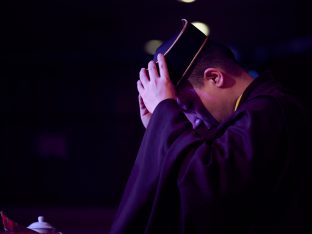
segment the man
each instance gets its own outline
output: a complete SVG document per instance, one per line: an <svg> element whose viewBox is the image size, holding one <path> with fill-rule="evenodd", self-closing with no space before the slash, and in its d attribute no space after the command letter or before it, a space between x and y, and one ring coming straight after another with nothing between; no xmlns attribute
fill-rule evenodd
<svg viewBox="0 0 312 234"><path fill-rule="evenodd" d="M139 152L120 205L111 233L245 233L306 233L304 210L307 206L307 187L310 182L310 173L308 169L310 155L304 149L304 139L303 132L307 131L308 123L304 116L304 112L298 101L286 92L279 84L266 74L254 79L236 62L234 57L224 46L208 41L200 52L192 69L176 86L172 83L165 56L158 53L156 64L153 60L148 63L148 69L142 68L137 86L139 97L141 118L146 130Z"/></svg>

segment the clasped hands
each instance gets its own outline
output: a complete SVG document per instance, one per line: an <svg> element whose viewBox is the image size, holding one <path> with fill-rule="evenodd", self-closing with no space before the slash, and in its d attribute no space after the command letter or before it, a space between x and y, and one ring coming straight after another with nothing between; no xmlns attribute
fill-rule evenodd
<svg viewBox="0 0 312 234"><path fill-rule="evenodd" d="M157 65L153 60L148 63L148 71L144 68L141 69L139 75L140 78L137 82L137 87L139 94L140 115L143 124L146 128L153 112L158 104L164 100L169 99L176 99L176 93L175 88L170 79L168 70L164 55L158 54L157 58L158 62L158 70Z"/></svg>

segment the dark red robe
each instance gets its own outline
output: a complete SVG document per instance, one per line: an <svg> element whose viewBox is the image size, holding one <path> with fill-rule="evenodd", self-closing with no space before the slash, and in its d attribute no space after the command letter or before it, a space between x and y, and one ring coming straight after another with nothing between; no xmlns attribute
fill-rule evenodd
<svg viewBox="0 0 312 234"><path fill-rule="evenodd" d="M205 233L209 234L222 233L262 233L306 233L304 210L307 206L307 186L310 186L310 170L308 170L311 154L305 150L305 141L304 132L310 129L305 114L297 100L287 94L277 82L269 78L259 77L244 91L239 107L227 120L222 122L215 128L195 131L174 99L163 101L157 106L146 131L110 233L114 234L123 233L160 233Z"/></svg>

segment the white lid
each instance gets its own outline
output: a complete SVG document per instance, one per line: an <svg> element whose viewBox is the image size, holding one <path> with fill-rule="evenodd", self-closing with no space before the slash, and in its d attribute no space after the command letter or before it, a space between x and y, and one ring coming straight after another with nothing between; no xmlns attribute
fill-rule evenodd
<svg viewBox="0 0 312 234"><path fill-rule="evenodd" d="M38 218L38 222L35 222L29 225L28 228L31 229L49 229L54 230L55 228L49 224L50 223L44 221L44 217L43 216L39 216Z"/></svg>

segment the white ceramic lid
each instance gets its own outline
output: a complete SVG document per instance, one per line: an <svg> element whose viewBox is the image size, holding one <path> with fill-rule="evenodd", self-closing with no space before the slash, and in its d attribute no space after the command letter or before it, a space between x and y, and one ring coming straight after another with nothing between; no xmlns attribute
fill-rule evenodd
<svg viewBox="0 0 312 234"><path fill-rule="evenodd" d="M28 228L31 229L48 229L55 230L55 228L47 222L44 221L44 217L43 216L39 216L38 218L38 222L35 222L29 225Z"/></svg>

